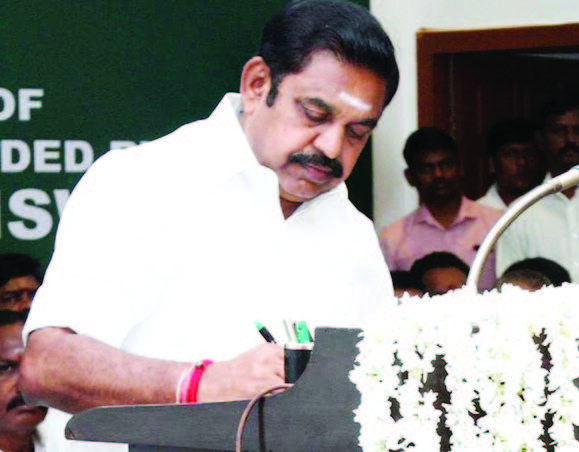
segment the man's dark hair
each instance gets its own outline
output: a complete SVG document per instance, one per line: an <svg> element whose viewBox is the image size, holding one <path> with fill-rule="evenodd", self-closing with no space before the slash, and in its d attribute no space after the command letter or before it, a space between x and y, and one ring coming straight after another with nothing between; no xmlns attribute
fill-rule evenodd
<svg viewBox="0 0 579 452"><path fill-rule="evenodd" d="M535 124L531 120L521 117L514 117L501 120L493 124L490 128L487 134L487 151L490 157L496 158L499 148L506 145L522 143L528 143L533 141L535 136L536 128Z"/></svg>
<svg viewBox="0 0 579 452"><path fill-rule="evenodd" d="M579 110L579 89L573 87L571 88L560 88L555 91L550 93L549 95L538 108L536 118L538 128L543 131L548 121L553 117L562 115L571 111Z"/></svg>
<svg viewBox="0 0 579 452"><path fill-rule="evenodd" d="M457 256L449 252L442 251L438 251L426 255L421 258L416 260L412 265L410 271L418 280L423 281L423 278L426 272L433 269L442 268L456 268L468 276L470 268L466 263Z"/></svg>
<svg viewBox="0 0 579 452"><path fill-rule="evenodd" d="M456 143L450 134L440 129L433 127L422 127L411 134L406 141L403 151L403 156L409 168L413 167L417 157L423 152L439 150L446 150L451 151L457 158L458 156Z"/></svg>
<svg viewBox="0 0 579 452"><path fill-rule="evenodd" d="M390 102L397 89L399 81L399 73L392 43L377 20L363 7L342 0L294 0L268 20L263 30L260 47L258 53L264 60L271 72L272 85L267 98L267 105L272 106L277 95L279 85L284 76L298 73L306 67L314 53L322 51L329 51L339 60L360 67L367 68L386 81L385 106Z"/></svg>
<svg viewBox="0 0 579 452"><path fill-rule="evenodd" d="M422 281L415 276L412 272L405 270L397 270L395 271L391 271L390 273L394 289L399 289L403 290L412 289L416 289L424 292L424 287Z"/></svg>
<svg viewBox="0 0 579 452"><path fill-rule="evenodd" d="M17 323L25 323L28 315L28 311L20 312L21 311L4 310L0 310L0 327L11 325Z"/></svg>
<svg viewBox="0 0 579 452"><path fill-rule="evenodd" d="M564 267L552 260L541 257L536 257L534 258L529 258L518 261L508 267L503 274L505 274L515 270L532 270L541 273L547 277L556 288L567 282L572 282L569 272Z"/></svg>
<svg viewBox="0 0 579 452"><path fill-rule="evenodd" d="M523 269L515 270L505 272L497 281L495 285L499 290L506 284L518 285L524 284L534 290L538 290L541 288L552 284L549 278L540 272L533 270Z"/></svg>
<svg viewBox="0 0 579 452"><path fill-rule="evenodd" d="M19 253L5 253L0 255L0 287L4 286L10 279L27 276L31 276L35 278L40 285L43 275L39 261L31 256Z"/></svg>

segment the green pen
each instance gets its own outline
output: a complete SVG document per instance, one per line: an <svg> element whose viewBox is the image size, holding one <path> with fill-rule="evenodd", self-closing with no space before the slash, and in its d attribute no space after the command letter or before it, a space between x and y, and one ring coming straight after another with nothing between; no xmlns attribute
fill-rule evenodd
<svg viewBox="0 0 579 452"><path fill-rule="evenodd" d="M296 333L297 339L299 344L305 344L312 343L313 340L307 325L305 321L294 322L294 329Z"/></svg>
<svg viewBox="0 0 579 452"><path fill-rule="evenodd" d="M259 332L266 341L272 343L276 343L275 339L274 338L264 325L259 322L255 321L255 325Z"/></svg>

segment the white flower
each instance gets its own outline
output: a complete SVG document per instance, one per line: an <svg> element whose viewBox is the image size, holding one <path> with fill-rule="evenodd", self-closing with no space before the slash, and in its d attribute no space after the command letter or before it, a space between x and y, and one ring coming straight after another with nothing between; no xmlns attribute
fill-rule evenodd
<svg viewBox="0 0 579 452"><path fill-rule="evenodd" d="M548 288L532 293L510 286L504 287L502 293L493 290L482 295L460 290L432 298L403 297L400 307L381 311L365 329L356 366L350 375L361 394L361 405L355 410L355 420L361 424L360 445L364 451L384 451L408 448L413 442L413 451L439 451L440 439L436 432L441 412L434 408L437 393L425 390L425 382L432 382L433 362L440 355L444 360L447 374L444 384L451 395L450 403L443 405L446 412L446 424L451 430L452 451L490 451L527 452L544 450L544 444L539 438L543 433L542 423L548 410L555 413L554 424L549 433L556 443L556 451L577 450L579 445L573 438L573 424L579 424L579 392L571 380L579 376L579 355L578 351L579 317L577 302L578 286L568 285L561 288ZM545 358L536 342L539 336L545 337L544 345L548 345L552 366L549 372L542 367ZM397 400L402 418L395 422L390 415L390 399ZM472 416L477 406L487 414L475 421ZM549 396L545 397L547 375Z"/></svg>

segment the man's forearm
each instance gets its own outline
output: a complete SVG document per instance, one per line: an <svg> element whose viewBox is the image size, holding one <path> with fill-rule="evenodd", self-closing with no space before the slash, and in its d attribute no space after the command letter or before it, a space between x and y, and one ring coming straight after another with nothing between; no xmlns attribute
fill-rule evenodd
<svg viewBox="0 0 579 452"><path fill-rule="evenodd" d="M54 407L72 413L96 406L124 404L175 403L175 389L181 373L191 364L145 358L127 353L85 336L75 334L67 330L58 328L47 328L33 332L29 338L21 369L20 386L25 398L32 403Z"/></svg>
<svg viewBox="0 0 579 452"><path fill-rule="evenodd" d="M175 403L177 385L184 371L191 368L191 363L182 363L141 357L116 349L89 337L76 334L66 329L48 328L31 332L23 359L19 385L27 401L73 413L96 406L126 404ZM210 365L201 380L197 399L201 402L210 402L241 399L250 399L263 390L284 383L284 349L275 344L266 343L250 350L229 361L219 362Z"/></svg>

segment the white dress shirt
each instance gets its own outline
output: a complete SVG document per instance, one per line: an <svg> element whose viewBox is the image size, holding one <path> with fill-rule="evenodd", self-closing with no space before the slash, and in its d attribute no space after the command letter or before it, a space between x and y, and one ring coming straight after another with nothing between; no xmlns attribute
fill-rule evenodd
<svg viewBox="0 0 579 452"><path fill-rule="evenodd" d="M186 361L204 359L227 360L264 342L253 323L260 320L283 342L282 319L306 320L312 330L317 326L358 326L383 303L394 303L391 282L372 223L350 204L344 184L302 205L285 221L281 210L277 174L257 162L238 120L240 97L230 94L221 102L210 118L184 126L164 138L130 149L110 151L92 166L70 197L59 227L53 259L33 305L24 333L48 326L66 327L126 351L145 356ZM51 433L62 436L64 417L53 413L51 418L60 417ZM68 442L57 451L79 450ZM96 450L106 450L101 443Z"/></svg>
<svg viewBox="0 0 579 452"><path fill-rule="evenodd" d="M568 270L573 281L579 283L579 192L571 199L560 193L547 196L539 201L516 219L499 240L497 256L497 267L499 276L513 263L526 258L543 257L557 262ZM549 175L546 180L550 179Z"/></svg>
<svg viewBox="0 0 579 452"><path fill-rule="evenodd" d="M483 205L497 209L503 211L507 209L508 207L500 196L498 190L497 184L495 181L489 188L486 194L477 200L477 202Z"/></svg>

